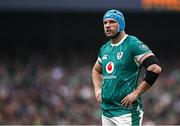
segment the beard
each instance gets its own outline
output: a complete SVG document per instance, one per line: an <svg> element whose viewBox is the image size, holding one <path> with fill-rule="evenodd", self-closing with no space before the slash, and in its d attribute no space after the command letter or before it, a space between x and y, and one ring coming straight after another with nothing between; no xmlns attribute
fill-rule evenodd
<svg viewBox="0 0 180 126"><path fill-rule="evenodd" d="M121 32L117 32L116 34L112 36L108 36L107 38L111 39L115 39L120 33Z"/></svg>

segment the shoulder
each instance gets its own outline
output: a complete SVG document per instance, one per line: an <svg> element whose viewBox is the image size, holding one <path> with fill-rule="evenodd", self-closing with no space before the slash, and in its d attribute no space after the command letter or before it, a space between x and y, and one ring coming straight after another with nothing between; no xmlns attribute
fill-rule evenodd
<svg viewBox="0 0 180 126"><path fill-rule="evenodd" d="M136 37L132 35L128 35L127 39L128 43L134 46L134 45L142 43L142 41L141 41Z"/></svg>
<svg viewBox="0 0 180 126"><path fill-rule="evenodd" d="M103 50L109 48L111 42L109 41L108 41L103 45L101 46L100 50Z"/></svg>
<svg viewBox="0 0 180 126"><path fill-rule="evenodd" d="M127 43L128 43L128 46L130 50L135 51L140 50L145 51L149 51L150 50L148 46L143 42L138 39L137 37L130 35L129 34L128 39L129 39Z"/></svg>

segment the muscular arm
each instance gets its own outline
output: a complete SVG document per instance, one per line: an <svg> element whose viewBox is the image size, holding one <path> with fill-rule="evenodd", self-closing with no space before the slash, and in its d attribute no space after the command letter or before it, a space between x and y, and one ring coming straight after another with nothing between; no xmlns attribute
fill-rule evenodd
<svg viewBox="0 0 180 126"><path fill-rule="evenodd" d="M121 102L123 106L130 106L138 97L139 96L146 92L151 86L152 85L148 84L144 79L139 85L136 90L135 90L124 98ZM160 74L161 70L161 67L157 64L153 64L149 66L145 69L147 70L155 73ZM153 55L151 54L147 54L140 59L140 63L142 64L145 59Z"/></svg>
<svg viewBox="0 0 180 126"><path fill-rule="evenodd" d="M92 80L94 88L95 94L97 101L101 102L101 88L102 74L102 70L101 66L97 60L92 70Z"/></svg>
<svg viewBox="0 0 180 126"><path fill-rule="evenodd" d="M152 86L145 81L142 81L140 85L137 87L136 92L138 96L142 94L148 90L148 89ZM147 70L155 73L160 74L161 70L161 67L160 66L156 64L153 64L149 66L148 65ZM145 55L145 56L141 58L140 62L142 63L144 60L150 56L153 56L150 54L149 54Z"/></svg>

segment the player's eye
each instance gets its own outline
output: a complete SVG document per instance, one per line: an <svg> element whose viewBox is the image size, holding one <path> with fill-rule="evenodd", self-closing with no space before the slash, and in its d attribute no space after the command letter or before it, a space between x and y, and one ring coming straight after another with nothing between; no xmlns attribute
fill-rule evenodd
<svg viewBox="0 0 180 126"><path fill-rule="evenodd" d="M105 24L103 25L107 24L107 21L102 22Z"/></svg>
<svg viewBox="0 0 180 126"><path fill-rule="evenodd" d="M110 23L116 23L116 21L114 20L110 20Z"/></svg>

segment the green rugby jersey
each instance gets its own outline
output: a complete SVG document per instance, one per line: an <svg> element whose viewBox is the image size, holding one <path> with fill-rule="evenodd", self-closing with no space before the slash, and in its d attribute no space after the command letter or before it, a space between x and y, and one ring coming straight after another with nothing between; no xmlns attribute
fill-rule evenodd
<svg viewBox="0 0 180 126"><path fill-rule="evenodd" d="M101 64L102 68L103 79L102 82L102 90L101 94L102 100L101 107L103 115L108 117L112 117L129 113L132 113L133 111L137 111L137 109L142 109L141 98L139 97L137 101L133 103L134 104L130 107L125 107L121 106L121 100L135 89L138 85L137 83L140 70L139 68L140 64L139 61L142 56L148 53L152 53L152 51L142 42L135 37L134 36L126 35L119 43L115 44L114 44L110 41L109 41L104 45L101 48L99 52L98 58L98 62Z"/></svg>

